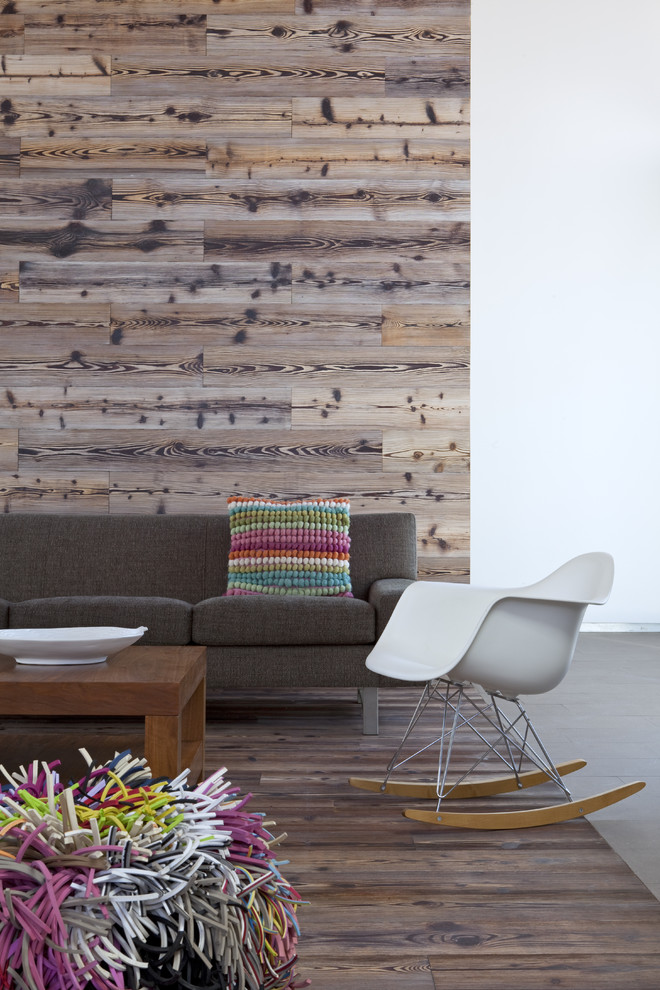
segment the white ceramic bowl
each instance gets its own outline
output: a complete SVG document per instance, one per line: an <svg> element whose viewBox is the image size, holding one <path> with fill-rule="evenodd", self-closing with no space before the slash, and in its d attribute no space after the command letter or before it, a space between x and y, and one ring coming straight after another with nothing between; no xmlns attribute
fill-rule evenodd
<svg viewBox="0 0 660 990"><path fill-rule="evenodd" d="M89 626L83 627L33 629L0 629L0 653L13 657L19 664L61 665L101 663L114 654L136 642L148 628L143 626L134 629L118 627Z"/></svg>

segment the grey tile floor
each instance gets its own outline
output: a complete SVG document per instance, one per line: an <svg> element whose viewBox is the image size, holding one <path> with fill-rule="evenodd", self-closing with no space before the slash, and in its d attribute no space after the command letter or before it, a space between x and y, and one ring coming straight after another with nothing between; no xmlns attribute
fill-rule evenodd
<svg viewBox="0 0 660 990"><path fill-rule="evenodd" d="M587 817L598 831L655 895L660 900L660 632L582 632L580 636L572 666L563 682L551 692L522 699L554 761L584 757L588 766L565 779L573 797L581 798L633 780L646 780L646 787L637 794Z"/></svg>

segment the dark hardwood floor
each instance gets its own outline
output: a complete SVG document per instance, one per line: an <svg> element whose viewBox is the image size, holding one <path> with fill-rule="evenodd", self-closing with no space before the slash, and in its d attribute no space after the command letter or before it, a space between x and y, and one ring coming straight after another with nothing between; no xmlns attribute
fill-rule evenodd
<svg viewBox="0 0 660 990"><path fill-rule="evenodd" d="M351 692L234 693L209 700L206 767L208 772L226 765L231 782L254 794L252 807L278 823L272 831L288 833L280 848L284 872L309 903L299 910L301 928L299 978L312 980L312 990L473 990L565 988L569 990L656 990L660 985L660 904L584 818L556 826L503 832L483 832L425 826L402 817L406 799L358 791L347 785L349 775L378 775L409 717L414 693L398 689L383 692L380 736L362 736L360 708ZM99 761L129 743L137 753L142 742L135 722L44 724L12 718L0 728L0 761L7 765L33 758L63 757L67 771L78 776L83 764L74 747L84 744ZM557 801L555 790L545 787L491 800L499 807Z"/></svg>

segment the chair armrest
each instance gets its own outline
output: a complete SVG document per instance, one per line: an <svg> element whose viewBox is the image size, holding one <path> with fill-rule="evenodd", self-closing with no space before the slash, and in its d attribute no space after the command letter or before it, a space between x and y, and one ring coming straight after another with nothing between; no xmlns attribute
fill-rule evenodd
<svg viewBox="0 0 660 990"><path fill-rule="evenodd" d="M368 592L368 602L376 609L376 637L380 637L403 591L410 585L415 583L412 579L402 578L383 578L372 582Z"/></svg>

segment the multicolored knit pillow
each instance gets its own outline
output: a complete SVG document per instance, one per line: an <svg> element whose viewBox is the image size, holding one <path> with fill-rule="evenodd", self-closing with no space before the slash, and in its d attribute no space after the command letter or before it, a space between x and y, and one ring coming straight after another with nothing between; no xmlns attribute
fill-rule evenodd
<svg viewBox="0 0 660 990"><path fill-rule="evenodd" d="M287 502L236 496L228 499L231 542L228 569L228 595L245 595L254 594L353 597L349 571L349 500L344 498L303 500Z"/></svg>

